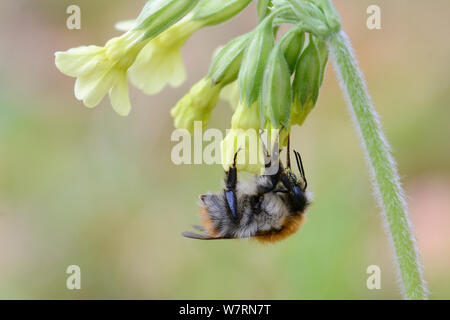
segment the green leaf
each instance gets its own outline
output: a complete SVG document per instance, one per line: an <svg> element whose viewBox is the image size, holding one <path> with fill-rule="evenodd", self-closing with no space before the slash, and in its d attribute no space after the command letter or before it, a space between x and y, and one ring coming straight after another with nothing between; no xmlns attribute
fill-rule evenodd
<svg viewBox="0 0 450 320"><path fill-rule="evenodd" d="M193 20L204 22L204 25L214 25L219 24L233 17L245 8L247 7L251 0L200 0L200 1L193 11Z"/></svg>
<svg viewBox="0 0 450 320"><path fill-rule="evenodd" d="M245 101L246 105L250 106L257 100L262 83L263 75L267 60L274 45L274 39L272 27L273 17L270 15L263 20L254 31L245 51L238 77L239 90L241 99Z"/></svg>
<svg viewBox="0 0 450 320"><path fill-rule="evenodd" d="M146 3L141 12L136 20L136 27L133 29L145 29L146 31L142 40L148 39L156 36L178 21L190 11L199 0L151 0Z"/></svg>
<svg viewBox="0 0 450 320"><path fill-rule="evenodd" d="M282 46L278 44L273 49L267 61L267 65L265 69L262 88L258 102L260 106L260 110L263 109L268 116L274 128L279 128L283 125L288 128L292 100L292 96L289 66L285 59ZM263 127L265 124L263 121Z"/></svg>
<svg viewBox="0 0 450 320"><path fill-rule="evenodd" d="M219 83L224 86L232 82L237 79L239 72L245 49L248 43L251 33L248 33L236 38L229 42L226 46L222 48L213 60L211 64L208 76L210 77L215 84Z"/></svg>

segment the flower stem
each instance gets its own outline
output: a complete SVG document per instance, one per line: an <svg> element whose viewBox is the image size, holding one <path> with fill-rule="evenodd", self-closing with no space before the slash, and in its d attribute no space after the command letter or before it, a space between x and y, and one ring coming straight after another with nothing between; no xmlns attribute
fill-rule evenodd
<svg viewBox="0 0 450 320"><path fill-rule="evenodd" d="M349 40L344 32L341 31L330 36L328 43L329 49L333 56L335 69L340 82L341 88L346 98L349 110L352 116L355 126L360 134L362 144L371 173L373 182L373 187L382 211L382 215L387 227L387 232L393 246L395 259L396 259L403 293L405 299L427 299L427 290L419 260L419 252L416 246L414 238L411 233L411 223L408 216L408 212L403 190L400 181L395 162L390 152L390 147L385 137L380 124L378 115L372 104L362 73L353 54Z"/></svg>

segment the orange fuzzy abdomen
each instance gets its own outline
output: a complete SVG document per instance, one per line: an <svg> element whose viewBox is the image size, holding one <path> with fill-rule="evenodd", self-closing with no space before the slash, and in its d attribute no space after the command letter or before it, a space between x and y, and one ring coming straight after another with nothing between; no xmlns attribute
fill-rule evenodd
<svg viewBox="0 0 450 320"><path fill-rule="evenodd" d="M256 239L262 243L271 243L283 240L284 239L297 232L301 226L306 220L306 216L299 212L295 216L287 218L286 219L281 230L274 231L270 231L264 234L256 236Z"/></svg>
<svg viewBox="0 0 450 320"><path fill-rule="evenodd" d="M216 237L218 234L217 230L214 227L211 221L209 213L206 207L204 206L203 205L200 209L200 215L202 219L203 224L206 230L212 237Z"/></svg>

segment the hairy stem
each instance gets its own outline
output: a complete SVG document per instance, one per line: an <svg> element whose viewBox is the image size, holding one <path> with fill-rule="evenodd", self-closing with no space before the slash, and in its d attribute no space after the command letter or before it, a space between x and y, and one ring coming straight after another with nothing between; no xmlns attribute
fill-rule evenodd
<svg viewBox="0 0 450 320"><path fill-rule="evenodd" d="M350 43L344 31L331 35L328 42L329 49L333 56L335 69L348 104L348 108L352 116L355 126L359 132L366 155L366 159L372 175L373 185L379 204L382 209L382 215L387 227L387 232L393 246L401 282L403 294L406 299L427 299L427 294L426 284L423 278L422 270L419 260L419 253L414 238L411 233L411 223L408 216L407 206L397 170L395 161L391 155L389 145L385 137L380 124L378 115L372 104L364 79L352 51Z"/></svg>

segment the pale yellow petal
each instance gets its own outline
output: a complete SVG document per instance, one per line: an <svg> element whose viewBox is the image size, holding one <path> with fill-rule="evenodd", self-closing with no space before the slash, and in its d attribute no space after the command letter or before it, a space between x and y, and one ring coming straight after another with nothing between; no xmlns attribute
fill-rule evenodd
<svg viewBox="0 0 450 320"><path fill-rule="evenodd" d="M110 101L113 108L119 115L123 116L127 116L131 109L131 105L130 101L126 74L120 75L118 80L114 86L113 86L109 92Z"/></svg>
<svg viewBox="0 0 450 320"><path fill-rule="evenodd" d="M76 77L88 73L98 66L102 63L102 54L105 48L97 46L83 46L79 47L73 48L67 51L63 52L55 52L55 63L58 69L64 74L69 76Z"/></svg>
<svg viewBox="0 0 450 320"><path fill-rule="evenodd" d="M186 73L183 61L181 55L180 51L176 51L173 56L170 60L171 62L171 66L172 66L170 71L169 84L173 87L178 87L184 83L186 79Z"/></svg>
<svg viewBox="0 0 450 320"><path fill-rule="evenodd" d="M220 95L221 100L224 100L229 103L230 106L234 111L238 105L240 98L239 90L238 89L238 85L237 81L234 81L223 88Z"/></svg>
<svg viewBox="0 0 450 320"><path fill-rule="evenodd" d="M262 153L262 149L260 145L260 139L258 133L254 129L246 130L237 129L228 131L226 136L221 144L222 164L225 171L227 171L233 162L234 156L238 150L237 159L237 167L239 171L244 171L252 173L261 174L264 168L264 158Z"/></svg>
<svg viewBox="0 0 450 320"><path fill-rule="evenodd" d="M102 73L94 71L89 74L85 76L78 77L75 84L75 95L77 99L82 100L86 107L92 108L99 104L103 98L114 84L117 80L115 78L115 74L109 71Z"/></svg>
<svg viewBox="0 0 450 320"><path fill-rule="evenodd" d="M186 77L185 69L181 58L180 47L170 48L161 45L161 43L158 39L154 39L145 46L138 55L134 63L129 70L130 79L134 86L138 88L148 95L152 95L159 92L168 84L176 87L180 85L185 81Z"/></svg>

